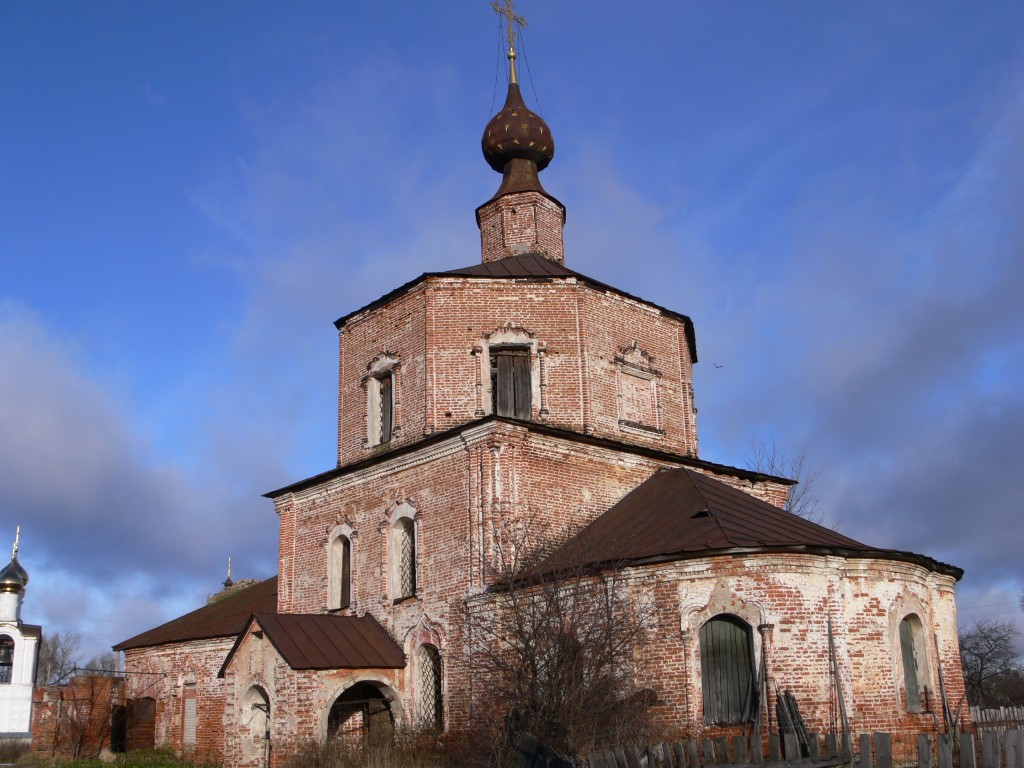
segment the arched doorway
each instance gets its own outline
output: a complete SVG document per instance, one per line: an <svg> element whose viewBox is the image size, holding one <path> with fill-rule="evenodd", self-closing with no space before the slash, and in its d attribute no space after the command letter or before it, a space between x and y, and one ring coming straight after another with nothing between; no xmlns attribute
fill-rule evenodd
<svg viewBox="0 0 1024 768"><path fill-rule="evenodd" d="M269 697L263 688L254 685L246 692L241 701L239 716L239 734L243 754L247 763L269 765L270 743L270 728L271 718Z"/></svg>
<svg viewBox="0 0 1024 768"><path fill-rule="evenodd" d="M395 720L391 705L391 700L382 686L369 681L357 683L344 691L334 702L328 714L327 733L329 738L338 737L344 738L361 736L375 740L384 738L388 739L393 736Z"/></svg>

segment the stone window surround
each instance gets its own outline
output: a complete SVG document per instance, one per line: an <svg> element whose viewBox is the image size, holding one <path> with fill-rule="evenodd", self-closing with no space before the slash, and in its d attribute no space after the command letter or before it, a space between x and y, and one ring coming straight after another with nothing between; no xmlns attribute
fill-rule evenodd
<svg viewBox="0 0 1024 768"><path fill-rule="evenodd" d="M381 352L367 366L367 373L361 382L366 392L365 433L364 447L370 447L387 444L397 438L401 432L400 401L400 379L401 363L397 354L390 352ZM387 377L391 377L392 413L392 426L389 441L381 441L380 426L382 411L381 394L382 388L381 381Z"/></svg>
<svg viewBox="0 0 1024 768"><path fill-rule="evenodd" d="M547 384L545 367L546 345L543 341L538 341L532 333L522 327L508 323L483 336L471 350L471 354L479 359L476 368L476 405L475 414L478 418L493 413L493 400L491 382L491 347L498 348L504 347L527 349L529 354L531 382L531 407L537 418L542 419L549 413L547 406L546 391Z"/></svg>
<svg viewBox="0 0 1024 768"><path fill-rule="evenodd" d="M618 416L618 425L621 431L648 436L663 436L664 432L659 389L658 384L661 378L661 372L654 367L652 356L642 349L637 341L622 348L613 359L616 366L616 393ZM650 387L653 410L655 420L653 424L639 423L625 419L623 411L623 389L625 382L625 376L648 382Z"/></svg>
<svg viewBox="0 0 1024 768"><path fill-rule="evenodd" d="M417 510L407 502L402 502L395 507L388 519L387 530L388 560L388 583L389 593L393 604L416 598L419 579L418 568L419 552L418 537ZM403 540L407 530L411 533L411 541L413 572L411 590L403 594L401 567L401 555Z"/></svg>
<svg viewBox="0 0 1024 768"><path fill-rule="evenodd" d="M356 562L355 554L356 538L356 533L349 524L343 523L334 527L330 532L326 541L326 554L328 567L327 590L327 607L329 611L337 611L355 608ZM347 605L342 605L339 580L341 580L344 563L335 563L334 550L335 542L343 536L348 542L349 575L348 600Z"/></svg>

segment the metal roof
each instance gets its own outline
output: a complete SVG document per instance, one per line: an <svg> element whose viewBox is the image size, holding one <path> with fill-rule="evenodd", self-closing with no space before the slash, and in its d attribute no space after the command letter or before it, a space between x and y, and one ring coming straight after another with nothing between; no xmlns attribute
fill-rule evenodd
<svg viewBox="0 0 1024 768"><path fill-rule="evenodd" d="M683 322L692 362L697 363L695 332L691 318L574 271L539 254L529 253L441 272L427 272L362 307L347 314L335 321L336 328L340 329L352 318L364 312L385 305L414 288L427 279L438 277L461 277L491 279L536 279L573 278L599 291L612 293L656 309L664 315Z"/></svg>
<svg viewBox="0 0 1024 768"><path fill-rule="evenodd" d="M244 629L253 613L275 611L277 604L277 576L251 586L243 588L216 601L113 646L113 650L117 651L194 640L236 636Z"/></svg>
<svg viewBox="0 0 1024 768"><path fill-rule="evenodd" d="M852 556L867 556L914 562L961 578L962 570L920 555L871 547L777 507L694 470L681 468L658 472L636 488L552 554L540 567L545 571L555 571L568 567L692 557L734 551L813 551Z"/></svg>
<svg viewBox="0 0 1024 768"><path fill-rule="evenodd" d="M755 482L769 481L785 485L794 485L797 481L752 470L734 467L687 456L611 439L589 435L536 422L489 414L466 424L458 425L442 432L438 432L392 450L336 467L263 494L267 498L273 499L285 493L296 492L392 459L398 456L406 455L443 441L488 422L503 423L524 427L533 432L588 445L597 446L634 455L645 456L656 460L703 468L708 471Z"/></svg>
<svg viewBox="0 0 1024 768"><path fill-rule="evenodd" d="M259 613L250 619L262 630L286 663L294 670L310 670L384 668L403 668L405 664L404 654L401 648L372 616L341 616L326 614L293 614ZM223 675L244 637L242 633L227 656L219 674Z"/></svg>

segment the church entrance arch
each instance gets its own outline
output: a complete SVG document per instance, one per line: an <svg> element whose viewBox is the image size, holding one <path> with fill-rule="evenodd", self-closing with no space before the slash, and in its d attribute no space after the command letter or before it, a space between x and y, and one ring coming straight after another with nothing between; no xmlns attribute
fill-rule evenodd
<svg viewBox="0 0 1024 768"><path fill-rule="evenodd" d="M239 735L244 756L249 763L259 760L264 765L269 765L270 743L270 728L271 718L269 697L264 689L258 685L253 685L242 698L239 715Z"/></svg>
<svg viewBox="0 0 1024 768"><path fill-rule="evenodd" d="M328 738L366 737L375 740L380 738L389 739L394 735L395 717L392 708L393 695L387 686L371 681L361 681L343 691L333 703L328 714L327 731Z"/></svg>

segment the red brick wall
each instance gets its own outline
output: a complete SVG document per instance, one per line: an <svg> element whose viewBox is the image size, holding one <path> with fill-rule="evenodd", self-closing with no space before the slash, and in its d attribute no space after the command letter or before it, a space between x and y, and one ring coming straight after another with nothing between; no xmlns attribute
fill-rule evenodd
<svg viewBox="0 0 1024 768"><path fill-rule="evenodd" d="M125 687L125 698L153 697L156 701L155 744L173 749L176 753L189 755L201 764L218 764L223 756L225 743L223 726L225 709L224 682L216 676L235 638L231 637L126 650L124 668L127 673ZM197 707L197 739L194 747L186 748L184 744L184 688L189 683L195 683Z"/></svg>
<svg viewBox="0 0 1024 768"><path fill-rule="evenodd" d="M564 262L563 228L565 217L564 208L539 192L521 192L505 195L480 207L477 214L480 228L482 261L486 263L522 253L538 253L558 263Z"/></svg>
<svg viewBox="0 0 1024 768"><path fill-rule="evenodd" d="M492 343L529 343L534 384L532 418L545 424L690 456L698 455L692 384L692 362L682 322L650 306L570 280L521 281L431 277L404 297L351 319L340 333L338 464L345 465L478 419L491 410L487 347ZM369 365L384 353L398 359L396 433L387 445L372 446L367 443L368 397L366 389ZM623 370L651 378L657 409L653 424L625 424L620 407Z"/></svg>
<svg viewBox="0 0 1024 768"><path fill-rule="evenodd" d="M34 688L31 731L33 735L32 750L39 755L69 759L89 759L98 757L101 750L110 748L111 715L114 707L123 702L123 682L119 678L95 675L80 675L72 678L66 685Z"/></svg>

